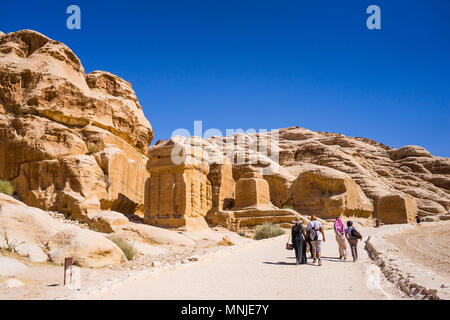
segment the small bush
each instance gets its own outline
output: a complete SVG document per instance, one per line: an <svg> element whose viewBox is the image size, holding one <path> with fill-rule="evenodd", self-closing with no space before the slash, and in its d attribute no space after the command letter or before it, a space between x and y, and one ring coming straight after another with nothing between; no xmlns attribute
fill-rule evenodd
<svg viewBox="0 0 450 320"><path fill-rule="evenodd" d="M286 204L281 208L285 209L289 209L294 210L294 207L293 206L289 204Z"/></svg>
<svg viewBox="0 0 450 320"><path fill-rule="evenodd" d="M110 240L116 244L123 252L128 260L133 260L137 253L137 251L134 247L132 243L129 242L125 239L119 236L115 235L113 235L106 237Z"/></svg>
<svg viewBox="0 0 450 320"><path fill-rule="evenodd" d="M239 231L238 234L242 237L244 237L246 235L244 231Z"/></svg>
<svg viewBox="0 0 450 320"><path fill-rule="evenodd" d="M5 249L9 252L16 252L16 248L21 245L25 243L25 242L22 241L20 242L15 239L9 239L8 235L7 235L6 231L3 231L3 236L4 242L6 246Z"/></svg>
<svg viewBox="0 0 450 320"><path fill-rule="evenodd" d="M9 181L1 180L0 181L0 193L3 193L7 195L12 196L14 193L14 188Z"/></svg>
<svg viewBox="0 0 450 320"><path fill-rule="evenodd" d="M259 226L256 228L255 239L258 240L274 237L284 234L285 232L279 225L275 225L271 223L263 223L265 224Z"/></svg>

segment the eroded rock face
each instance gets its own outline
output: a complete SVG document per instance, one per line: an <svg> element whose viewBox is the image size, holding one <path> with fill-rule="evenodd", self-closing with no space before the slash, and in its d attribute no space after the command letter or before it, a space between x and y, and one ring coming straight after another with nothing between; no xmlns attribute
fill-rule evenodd
<svg viewBox="0 0 450 320"><path fill-rule="evenodd" d="M144 114L130 83L112 74L102 71L95 71L86 75L80 61L68 47L37 32L28 29L0 36L0 179L12 181L17 193L27 204L47 210L55 210L70 214L77 219L86 220L89 211L112 210L128 213L143 211L144 193L144 184L149 175L146 168L148 146L153 138L153 131Z"/></svg>
<svg viewBox="0 0 450 320"><path fill-rule="evenodd" d="M312 200L308 206L303 206L302 210L315 207L319 215L330 215L330 210L326 207L333 208L332 212L353 212L366 217L370 210L370 206L364 198L368 198L373 204L373 216L377 216L377 202L381 197L395 193L412 196L416 201L422 215L436 215L443 216L450 212L450 191L447 186L450 176L450 158L432 156L424 148L416 146L407 146L397 149L391 149L383 144L366 138L353 138L334 133L316 132L299 127L291 127L268 133L248 134L247 144L236 147L231 153L231 158L258 159L258 161L248 162L246 164L233 162L233 175L235 180L248 171L263 170L264 179L269 183L270 197L271 202L280 208L293 205L295 196L299 199L299 189L295 186L302 173L310 171L312 167L325 170L333 169L348 177L336 179L332 173L328 178L324 177L328 182L339 181L343 189L356 190L355 183L363 193L355 192L350 193L346 191L339 196L320 194L319 190L330 192L338 187L317 187L318 197ZM231 137L212 137L206 140L220 149L224 155L231 152L223 146L226 139L238 140L238 134ZM269 152L262 152L254 147L267 140L267 136L278 136L278 143L270 144ZM278 160L271 158L271 151L278 152ZM346 194L360 195L350 198L359 200L347 200ZM299 202L305 204L308 200L305 196L305 200ZM305 195L311 191L303 191ZM351 203L359 203L356 207ZM343 208L349 206L348 210Z"/></svg>
<svg viewBox="0 0 450 320"><path fill-rule="evenodd" d="M148 168L150 176L146 184L145 194L145 212L144 221L148 224L170 228L185 227L189 230L203 229L208 227L204 217L212 206L211 185L207 177L209 170L209 164L204 155L201 147L194 147L182 150L183 143L175 138L172 138L149 149ZM171 152L183 153L186 157L178 163L174 163Z"/></svg>
<svg viewBox="0 0 450 320"><path fill-rule="evenodd" d="M378 216L382 222L386 224L405 223L409 223L414 222L414 220L417 215L417 207L416 202L412 196L406 195L402 195L394 194L382 197L378 202Z"/></svg>
<svg viewBox="0 0 450 320"><path fill-rule="evenodd" d="M50 39L37 32L29 30L22 30L17 32L10 33L0 38L0 72L1 94L3 98L2 107L7 113L22 114L34 114L68 126L84 126L90 123L98 127L103 128L120 137L128 143L144 153L153 137L153 132L149 123L145 117L130 84L117 76L101 71L95 71L86 75L79 59L68 47L61 43Z"/></svg>
<svg viewBox="0 0 450 320"><path fill-rule="evenodd" d="M227 158L223 158L222 163L211 163L209 172L207 177L211 184L212 188L212 206L211 210L224 210L231 209L235 204L235 182L233 178L232 171L232 167L230 163Z"/></svg>
<svg viewBox="0 0 450 320"><path fill-rule="evenodd" d="M101 234L64 223L51 217L48 213L40 209L27 206L21 202L0 193L0 248L5 248L8 246L7 242L17 244L15 250L17 253L34 261L43 261L48 260L59 264L63 263L65 257L73 257L77 265L88 267L101 267L122 262L124 258L123 252L111 241ZM45 259L40 259L42 255Z"/></svg>
<svg viewBox="0 0 450 320"><path fill-rule="evenodd" d="M243 227L251 227L265 223L291 223L301 216L296 212L289 209L279 209L270 202L270 197L269 186L266 180L263 179L261 174L257 172L245 172L239 179L236 184L236 188L235 192L236 196L235 206L230 210L212 210L208 213L207 218L208 222L213 225L220 225L233 230Z"/></svg>
<svg viewBox="0 0 450 320"><path fill-rule="evenodd" d="M236 204L234 209L242 209L254 206L258 207L271 206L270 197L269 186L266 180L264 180L260 174L256 172L245 173L237 182L236 185Z"/></svg>
<svg viewBox="0 0 450 320"><path fill-rule="evenodd" d="M359 186L348 176L344 173L330 168L318 167L302 172L298 177L294 183L292 188L294 209L303 214L314 215L324 218L330 218L342 216L350 216L369 217L373 211L373 207L372 203L364 194Z"/></svg>
<svg viewBox="0 0 450 320"><path fill-rule="evenodd" d="M406 146L404 146L400 148L390 150L390 158L393 160L398 160L410 157L431 157L431 155L427 150L420 146L410 145Z"/></svg>

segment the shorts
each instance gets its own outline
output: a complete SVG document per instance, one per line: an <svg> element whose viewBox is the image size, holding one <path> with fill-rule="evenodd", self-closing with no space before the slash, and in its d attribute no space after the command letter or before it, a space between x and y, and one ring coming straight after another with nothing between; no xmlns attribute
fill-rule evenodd
<svg viewBox="0 0 450 320"><path fill-rule="evenodd" d="M312 251L315 252L321 252L321 246L322 240L313 240L315 241L311 241L312 247Z"/></svg>

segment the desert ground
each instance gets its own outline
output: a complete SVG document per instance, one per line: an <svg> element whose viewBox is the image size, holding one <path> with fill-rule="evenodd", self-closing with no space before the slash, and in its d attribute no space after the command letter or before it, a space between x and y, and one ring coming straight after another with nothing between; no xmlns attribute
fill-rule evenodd
<svg viewBox="0 0 450 320"><path fill-rule="evenodd" d="M214 237L203 234L196 237L220 239L224 234L233 239L233 245L211 245L193 249L158 246L158 250L154 247L152 259L167 256L157 264L129 263L120 267L94 268L81 268L81 285L79 290L62 286L62 267L48 263L33 263L12 255L4 255L28 266L14 277L27 285L17 288L0 288L0 298L5 299L280 299L284 300L309 299L418 299L413 295L405 292L397 280L385 275L365 250L365 242L369 238L386 261L400 277L437 292L440 299L450 299L450 280L449 247L450 222L390 225L379 227L359 227L364 239L359 242L359 260L354 264L350 254L346 261L338 259L338 251L333 230L326 230L326 242L322 244L323 266L314 265L308 259L308 264L296 266L293 251L285 250L285 244L288 239L289 229L284 235L264 240L254 240L242 237L224 229L216 229Z"/></svg>
<svg viewBox="0 0 450 320"><path fill-rule="evenodd" d="M390 299L399 297L394 297L391 288L387 292L381 288L380 283L373 282L367 271L367 267L372 264L360 243L361 260L356 263L352 262L351 258L346 261L337 259L337 247L333 231L328 230L325 234L328 238L323 247L323 266L313 265L310 260L308 264L296 266L293 251L287 251L284 247L289 235L259 241L246 246L231 254L224 254L220 256L209 257L202 261L169 272L165 272L139 280L103 294L86 296L89 299L283 299ZM188 290L177 290L177 288L188 288Z"/></svg>
<svg viewBox="0 0 450 320"><path fill-rule="evenodd" d="M394 236L388 237L389 241L393 243L399 250L400 255L414 260L418 264L428 268L436 273L446 277L450 281L450 228L448 222L447 224L437 225L430 225L424 224L413 229Z"/></svg>

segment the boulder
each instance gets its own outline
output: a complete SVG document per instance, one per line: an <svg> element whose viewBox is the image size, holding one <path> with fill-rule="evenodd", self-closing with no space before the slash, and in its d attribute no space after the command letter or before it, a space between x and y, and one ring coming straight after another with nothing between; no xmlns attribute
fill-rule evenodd
<svg viewBox="0 0 450 320"><path fill-rule="evenodd" d="M100 267L121 262L123 254L119 248L102 234L89 230L83 229L72 224L65 223L52 217L46 212L40 209L26 206L26 205L6 195L0 194L0 248L4 248L13 245L15 252L33 260L43 261L43 253L48 257L47 259L57 263L62 263L65 257L74 257L76 263L81 266L92 267Z"/></svg>
<svg viewBox="0 0 450 320"><path fill-rule="evenodd" d="M323 218L332 218L342 216L348 216L369 217L373 212L373 206L370 200L364 194L360 187L346 174L330 168L322 167L317 167L305 171L300 174L294 183L292 188L293 196L293 204L295 209L302 214L313 215Z"/></svg>
<svg viewBox="0 0 450 320"><path fill-rule="evenodd" d="M24 264L14 259L2 256L0 256L0 277L11 276L16 276L22 272L28 269L28 267Z"/></svg>
<svg viewBox="0 0 450 320"><path fill-rule="evenodd" d="M9 279L0 283L0 288L15 288L25 286L25 283L17 279Z"/></svg>
<svg viewBox="0 0 450 320"><path fill-rule="evenodd" d="M136 234L143 240L152 244L169 245L190 246L194 246L195 242L189 238L182 234L175 231L165 229L149 225L136 223L129 223L128 225L120 228L120 231L125 232L130 232Z"/></svg>
<svg viewBox="0 0 450 320"><path fill-rule="evenodd" d="M409 157L431 157L431 154L424 148L420 146L412 145L407 145L409 146L404 146L400 148L390 150L390 158L393 160L398 160L403 159Z"/></svg>
<svg viewBox="0 0 450 320"><path fill-rule="evenodd" d="M129 219L121 213L113 211L102 211L92 215L90 215L91 222L89 224L92 229L101 232L107 233L111 233L117 231L120 227L125 226L129 223Z"/></svg>
<svg viewBox="0 0 450 320"><path fill-rule="evenodd" d="M29 243L21 243L15 250L15 252L21 256L28 258L30 261L35 262L44 262L48 260L48 257L41 247L35 244Z"/></svg>
<svg viewBox="0 0 450 320"><path fill-rule="evenodd" d="M90 267L97 268L120 263L126 260L124 254L120 248L111 241L95 232L94 231L72 227L58 232L51 237L47 243L48 253L50 260L54 263L63 265L65 257L73 257L74 264L83 267Z"/></svg>
<svg viewBox="0 0 450 320"><path fill-rule="evenodd" d="M408 195L396 194L393 194L382 197L378 202L377 207L377 211L378 217L382 223L387 224L409 223L414 222L415 218L417 215L417 207L416 202L413 197Z"/></svg>

